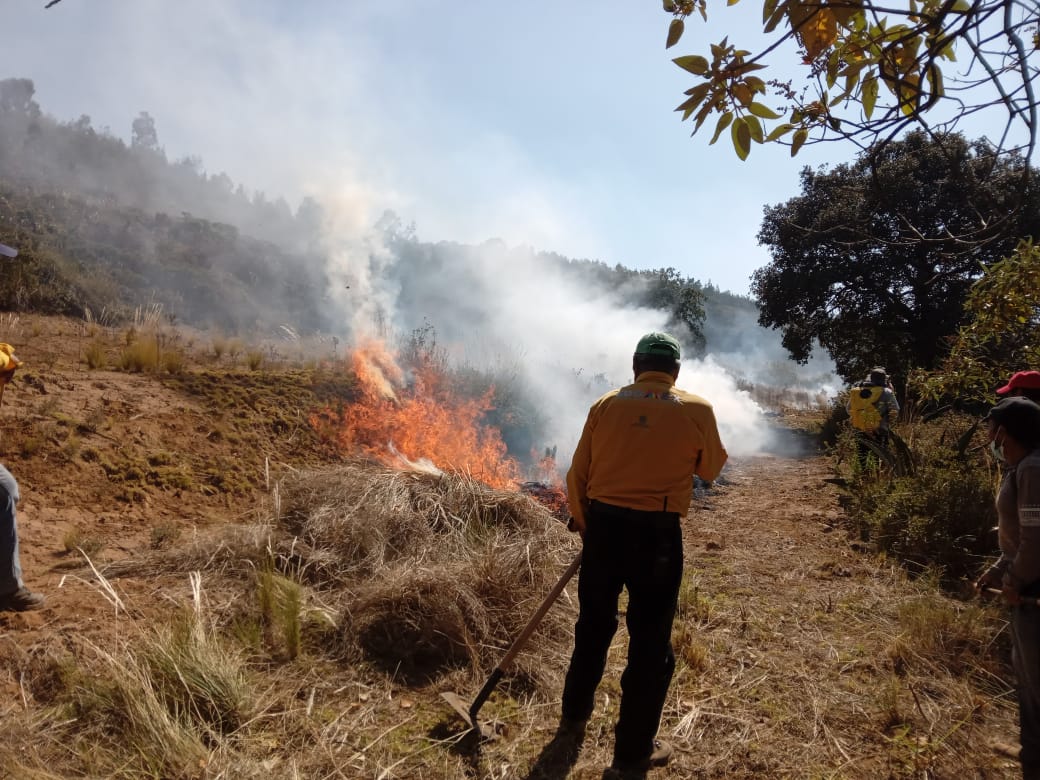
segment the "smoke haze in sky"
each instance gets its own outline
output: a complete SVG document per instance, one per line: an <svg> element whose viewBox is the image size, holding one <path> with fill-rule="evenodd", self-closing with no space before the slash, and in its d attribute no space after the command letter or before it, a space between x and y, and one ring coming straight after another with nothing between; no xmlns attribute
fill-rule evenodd
<svg viewBox="0 0 1040 780"><path fill-rule="evenodd" d="M509 366L543 401L561 454L573 447L589 403L606 389L631 381L631 349L642 333L667 326L664 313L631 306L564 273L529 246L636 267L676 267L688 275L743 293L748 271L767 259L753 241L759 203L786 198L796 186L797 164L784 161L786 179L744 166L721 176L711 165L735 165L727 150L694 146L668 110L686 84L660 47L666 19L655 6L644 14L611 3L602 15L563 6L538 10L420 0L406 7L369 3L182 0L175 4L151 0L67 0L44 14L41 3L8 4L1 12L8 75L33 78L43 109L67 121L84 113L123 138L139 110L150 111L169 159L200 153L206 171L227 171L235 182L298 202L305 194L322 203L329 304L354 336L383 322L404 334L428 322L455 359L475 365ZM761 381L784 360L775 335L746 320L708 329L713 357L684 363L679 385L712 401L731 452L754 452L768 444L760 411L734 377ZM418 223L420 234L456 240L468 245L414 244L419 256L402 257L370 228L388 208ZM626 56L592 57L624 39ZM762 149L757 165L767 166L773 152ZM815 378L792 368L797 382Z"/></svg>

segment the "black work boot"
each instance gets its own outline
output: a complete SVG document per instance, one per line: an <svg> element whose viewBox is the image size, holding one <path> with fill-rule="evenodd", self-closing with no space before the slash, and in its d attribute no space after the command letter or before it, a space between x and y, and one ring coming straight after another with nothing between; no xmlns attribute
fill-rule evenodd
<svg viewBox="0 0 1040 780"><path fill-rule="evenodd" d="M668 765L674 751L670 744L661 740L655 739L653 751L649 757L641 761L630 764L619 762L615 760L602 776L602 780L643 780L650 768L661 767Z"/></svg>
<svg viewBox="0 0 1040 780"><path fill-rule="evenodd" d="M0 611L12 611L19 612L39 609L44 606L46 599L44 595L39 593L34 593L23 586L12 593L0 595Z"/></svg>

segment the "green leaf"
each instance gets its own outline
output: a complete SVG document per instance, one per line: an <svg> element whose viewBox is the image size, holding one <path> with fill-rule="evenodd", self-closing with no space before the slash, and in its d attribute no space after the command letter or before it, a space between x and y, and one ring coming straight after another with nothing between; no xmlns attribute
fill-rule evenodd
<svg viewBox="0 0 1040 780"><path fill-rule="evenodd" d="M673 62L681 68L697 75L704 75L708 72L709 66L707 59L699 55L687 55L672 59Z"/></svg>
<svg viewBox="0 0 1040 780"><path fill-rule="evenodd" d="M944 88L942 72L940 68L933 62L927 70L927 78L932 96L941 97L944 95Z"/></svg>
<svg viewBox="0 0 1040 780"><path fill-rule="evenodd" d="M744 120L748 128L751 139L760 144L764 142L764 132L761 123L757 117L753 116L745 116Z"/></svg>
<svg viewBox="0 0 1040 780"><path fill-rule="evenodd" d="M680 39L684 31L684 23L682 19L676 18L671 21L668 30L666 44L666 49L675 45Z"/></svg>
<svg viewBox="0 0 1040 780"><path fill-rule="evenodd" d="M718 139L722 132L729 126L733 119L733 113L728 111L720 116L714 134L709 143L709 145L713 145Z"/></svg>
<svg viewBox="0 0 1040 780"><path fill-rule="evenodd" d="M784 1L770 17L763 27L763 32L767 34L773 31L783 19L787 18L787 9L788 3Z"/></svg>
<svg viewBox="0 0 1040 780"><path fill-rule="evenodd" d="M663 0L663 11L670 13L674 13L677 9L676 3L672 0Z"/></svg>
<svg viewBox="0 0 1040 780"><path fill-rule="evenodd" d="M764 25L768 20L776 11L779 0L766 0L763 4L763 12L762 21Z"/></svg>
<svg viewBox="0 0 1040 780"><path fill-rule="evenodd" d="M707 82L692 89L690 93L690 97L676 108L675 111L680 111L684 112L683 121L687 119L708 94L711 84Z"/></svg>
<svg viewBox="0 0 1040 780"><path fill-rule="evenodd" d="M751 87L756 92L760 92L764 93L766 90L766 85L763 80L755 76L748 76L744 78L744 83Z"/></svg>
<svg viewBox="0 0 1040 780"><path fill-rule="evenodd" d="M731 124L731 137L737 156L742 160L746 160L750 152L751 138L750 131L744 117L739 117Z"/></svg>
<svg viewBox="0 0 1040 780"><path fill-rule="evenodd" d="M878 84L876 76L871 74L862 82L861 98L865 116L870 119L875 107L878 94Z"/></svg>
<svg viewBox="0 0 1040 780"><path fill-rule="evenodd" d="M794 129L794 125L785 123L775 127L766 138L764 142L772 142L782 137Z"/></svg>
<svg viewBox="0 0 1040 780"><path fill-rule="evenodd" d="M748 109L751 114L757 117L768 119L778 119L782 116L763 104L757 102L753 102Z"/></svg>
<svg viewBox="0 0 1040 780"><path fill-rule="evenodd" d="M858 81L859 77L860 68L851 69L846 73L845 86L843 91L846 96L851 94Z"/></svg>
<svg viewBox="0 0 1040 780"><path fill-rule="evenodd" d="M727 6L731 6L735 5L740 1L738 0L727 0Z"/></svg>
<svg viewBox="0 0 1040 780"><path fill-rule="evenodd" d="M794 157L808 138L808 131L804 128L800 128L795 133L792 139L791 150L791 156Z"/></svg>
<svg viewBox="0 0 1040 780"><path fill-rule="evenodd" d="M707 101L701 108L697 115L695 121L694 134L698 131L714 107L716 101Z"/></svg>

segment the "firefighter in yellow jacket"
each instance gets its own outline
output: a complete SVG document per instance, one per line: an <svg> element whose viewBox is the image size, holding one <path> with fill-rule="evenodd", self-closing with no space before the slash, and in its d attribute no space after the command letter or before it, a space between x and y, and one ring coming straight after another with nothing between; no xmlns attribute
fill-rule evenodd
<svg viewBox="0 0 1040 780"><path fill-rule="evenodd" d="M22 581L16 518L16 507L20 497L18 485L13 476L4 466L0 465L0 611L21 611L38 609L44 605L45 599L43 595L29 590ZM8 343L0 343L0 395L21 363L14 355L14 349Z"/></svg>
<svg viewBox="0 0 1040 780"><path fill-rule="evenodd" d="M683 570L681 520L689 510L694 474L709 482L717 478L727 458L709 402L675 387L680 365L680 345L672 335L654 332L639 340L633 358L634 383L606 394L592 405L566 479L573 529L583 535L583 555L578 584L579 609L574 648L564 688L560 732L581 739L594 705L594 694L604 670L607 652L618 625L617 613L619 594L626 587L629 597L626 619L629 635L628 663L621 679L622 694L615 732L614 760L604 777L643 777L649 768L666 764L672 749L655 738L675 663L670 637Z"/></svg>
<svg viewBox="0 0 1040 780"><path fill-rule="evenodd" d="M847 408L852 426L862 432L871 435L883 444L887 444L888 435L893 418L899 413L900 408L885 368L877 367L870 371L866 379L850 387Z"/></svg>

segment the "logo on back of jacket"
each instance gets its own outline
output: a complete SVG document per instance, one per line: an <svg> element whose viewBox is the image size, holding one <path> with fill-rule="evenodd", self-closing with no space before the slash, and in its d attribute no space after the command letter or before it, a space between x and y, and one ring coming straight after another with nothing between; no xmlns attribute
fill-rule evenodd
<svg viewBox="0 0 1040 780"><path fill-rule="evenodd" d="M667 391L660 392L631 388L627 388L619 391L617 395L618 399L647 400L655 400L664 401L681 404L681 399L676 395ZM650 424L646 415L639 415L636 421L632 423L632 427L638 427L646 429L650 429Z"/></svg>

